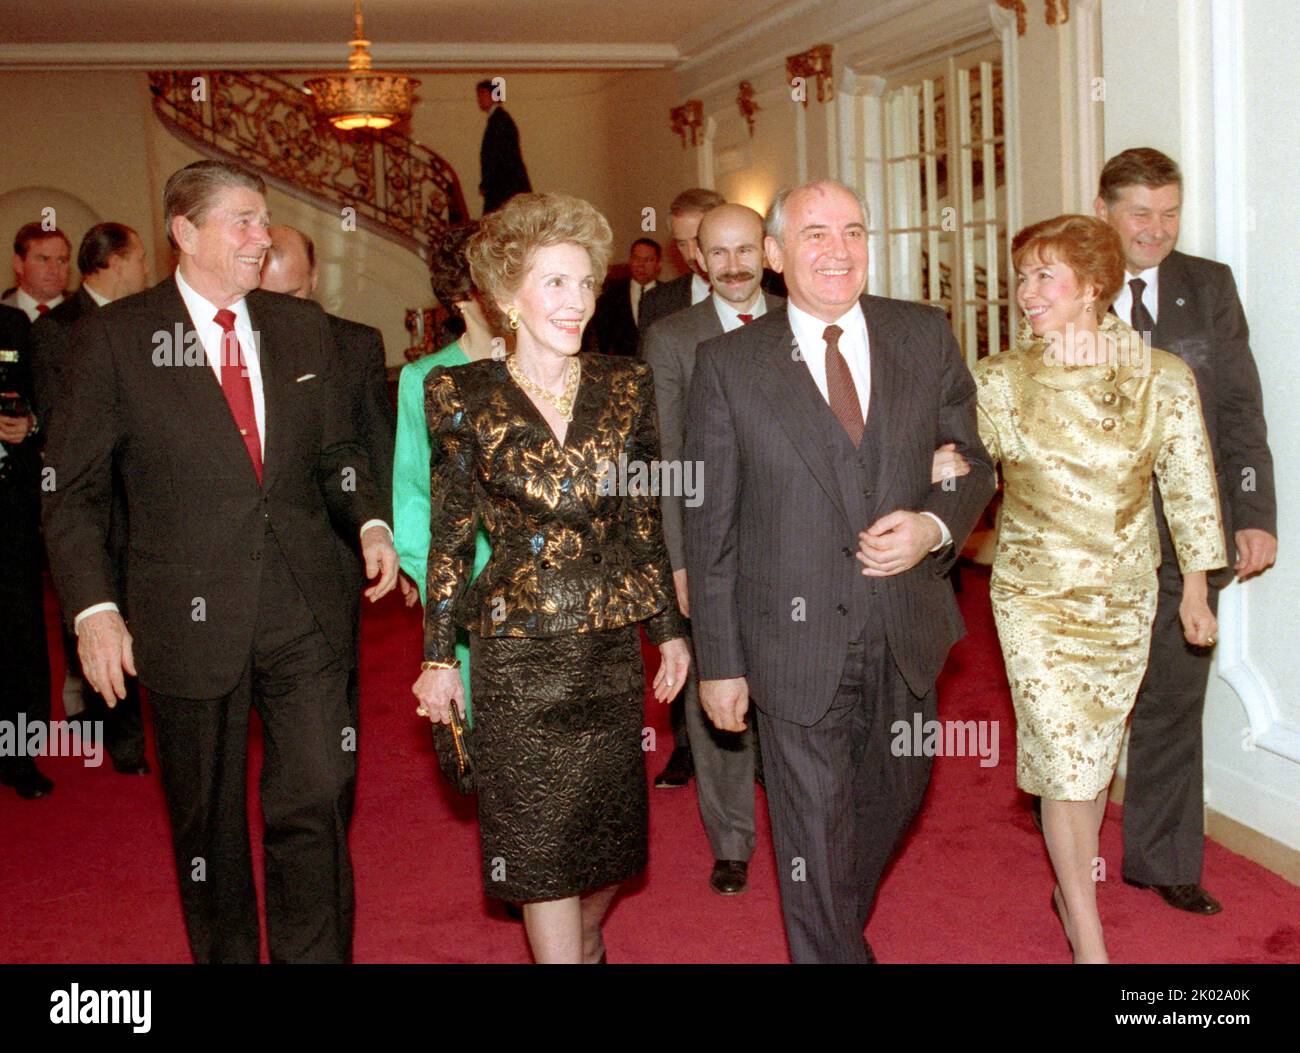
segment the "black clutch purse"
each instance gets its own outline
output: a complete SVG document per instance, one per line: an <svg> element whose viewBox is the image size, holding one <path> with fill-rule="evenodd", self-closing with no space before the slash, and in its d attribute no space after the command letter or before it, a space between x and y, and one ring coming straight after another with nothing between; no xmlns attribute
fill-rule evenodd
<svg viewBox="0 0 1300 1053"><path fill-rule="evenodd" d="M457 791L463 794L473 793L476 789L476 780L470 745L472 732L462 722L457 705L453 700L450 705L451 724L436 723L431 725L434 747L442 773Z"/></svg>

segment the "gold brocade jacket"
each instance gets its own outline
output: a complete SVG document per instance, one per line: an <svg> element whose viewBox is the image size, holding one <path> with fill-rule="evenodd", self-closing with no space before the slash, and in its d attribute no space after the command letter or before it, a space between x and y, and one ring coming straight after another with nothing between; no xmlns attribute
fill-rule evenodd
<svg viewBox="0 0 1300 1053"><path fill-rule="evenodd" d="M1054 347L1023 330L1013 349L981 360L975 367L980 437L993 459L1001 463L1005 487L993 573L1004 581L1050 587L1097 586L1154 573L1161 560L1151 487L1153 473L1159 486L1179 565L1184 574L1227 565L1215 475L1195 380L1190 368L1174 355L1147 347L1128 325L1109 313L1100 324L1102 364L1072 364Z"/></svg>
<svg viewBox="0 0 1300 1053"><path fill-rule="evenodd" d="M484 360L453 368L433 368L425 380L425 407L430 436L431 541L428 560L424 646L425 660L451 660L457 624L486 637L503 636L547 637L611 629L642 621L654 644L685 635L685 623L678 610L661 524L658 488L647 485L660 460L653 378L648 365L623 358L583 354L581 379L564 445L560 447L546 422L508 372L504 361ZM478 579L467 590L475 549L475 527L480 518L489 534L492 556Z"/></svg>

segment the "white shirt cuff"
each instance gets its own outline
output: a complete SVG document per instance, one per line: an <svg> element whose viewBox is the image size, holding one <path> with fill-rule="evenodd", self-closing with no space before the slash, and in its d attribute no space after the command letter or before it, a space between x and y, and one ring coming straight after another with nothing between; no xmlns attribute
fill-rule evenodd
<svg viewBox="0 0 1300 1053"><path fill-rule="evenodd" d="M377 525L383 527L388 534L390 543L394 542L394 538L392 529L387 523L380 519L373 519L364 523L359 531L362 536L371 527Z"/></svg>
<svg viewBox="0 0 1300 1053"><path fill-rule="evenodd" d="M105 602L90 606L76 615L74 622L74 632L79 632L79 628L82 620L94 614L106 611L120 612L117 604L113 602Z"/></svg>
<svg viewBox="0 0 1300 1053"><path fill-rule="evenodd" d="M944 522L936 515L928 511L922 511L920 514L929 518L935 522L940 529L942 536L940 542L931 548L929 552L933 553L939 551L948 545L952 543L952 538L949 530Z"/></svg>

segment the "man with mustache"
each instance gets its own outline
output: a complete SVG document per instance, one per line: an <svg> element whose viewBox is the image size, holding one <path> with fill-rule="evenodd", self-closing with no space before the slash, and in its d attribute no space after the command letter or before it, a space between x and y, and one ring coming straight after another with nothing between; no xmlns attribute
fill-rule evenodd
<svg viewBox="0 0 1300 1053"><path fill-rule="evenodd" d="M1221 263L1176 252L1182 201L1182 178L1177 163L1156 149L1134 148L1116 155L1103 167L1095 212L1118 232L1126 255L1126 283L1111 308L1151 345L1181 357L1195 373L1216 469L1227 551L1236 554L1232 568L1209 574L1208 601L1216 612L1219 590L1235 577L1243 581L1270 568L1277 556L1277 517L1272 456L1268 445L1260 379L1250 348L1248 328L1231 270ZM1212 649L1187 645L1178 619L1182 579L1157 490L1156 515L1161 545L1160 590L1146 677L1132 713L1125 784L1123 877L1128 883L1153 890L1174 908L1204 916L1220 912L1222 905L1200 885L1204 845L1202 720Z"/></svg>
<svg viewBox="0 0 1300 1053"><path fill-rule="evenodd" d="M699 343L741 327L785 302L760 290L763 262L763 223L761 215L744 205L722 204L705 213L701 221L693 250L695 266L707 274L713 292L706 300L656 321L645 334L640 352L654 371L662 457L665 462L681 464L686 401ZM721 731L710 725L699 705L697 676L691 671L684 695L684 713L695 771L699 807L715 860L709 884L720 895L733 895L746 891L748 862L754 846L754 755L751 729L738 732ZM662 516L679 608L689 618L686 562L683 535L683 493L661 495Z"/></svg>

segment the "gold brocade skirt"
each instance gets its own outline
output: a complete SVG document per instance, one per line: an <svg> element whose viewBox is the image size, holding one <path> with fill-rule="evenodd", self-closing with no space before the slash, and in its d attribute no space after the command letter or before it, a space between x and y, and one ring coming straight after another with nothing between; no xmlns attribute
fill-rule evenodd
<svg viewBox="0 0 1300 1053"><path fill-rule="evenodd" d="M1111 783L1126 726L1147 666L1158 588L1155 573L1103 586L1064 588L1008 582L995 573L990 584L990 595L1015 710L1017 725L1017 784L1023 791L1051 800L1084 801L1093 799Z"/></svg>

